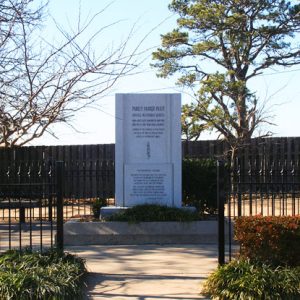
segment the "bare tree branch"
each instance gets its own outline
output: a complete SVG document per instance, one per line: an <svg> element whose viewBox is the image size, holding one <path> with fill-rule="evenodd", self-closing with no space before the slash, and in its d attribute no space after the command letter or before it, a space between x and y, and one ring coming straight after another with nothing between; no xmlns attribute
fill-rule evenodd
<svg viewBox="0 0 300 300"><path fill-rule="evenodd" d="M42 136L46 131L51 132L50 128L54 124L60 122L69 123L78 110L96 103L102 95L112 87L117 80L134 72L139 63L139 50L141 42L128 54L128 44L133 34L134 29L130 32L125 40L120 42L118 46L102 49L102 54L97 56L93 48L93 43L103 31L118 23L118 21L106 24L88 37L86 41L82 42L82 38L93 23L96 22L105 9L91 16L83 22L79 16L76 30L67 31L56 22L56 26L61 37L61 43L52 43L44 38L39 38L38 32L46 17L45 12L46 2L37 8L34 0L3 0L0 5L0 147L22 146L31 141Z"/></svg>

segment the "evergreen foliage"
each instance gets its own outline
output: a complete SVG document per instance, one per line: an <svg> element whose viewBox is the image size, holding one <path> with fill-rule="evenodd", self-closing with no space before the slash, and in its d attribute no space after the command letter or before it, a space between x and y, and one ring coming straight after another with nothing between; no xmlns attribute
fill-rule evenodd
<svg viewBox="0 0 300 300"><path fill-rule="evenodd" d="M295 268L285 267L279 267L275 268L264 264L253 264L246 260L235 260L223 266L220 266L216 271L211 274L205 283L202 292L211 296L212 299L227 300L296 300L300 298L300 267Z"/></svg>
<svg viewBox="0 0 300 300"><path fill-rule="evenodd" d="M249 81L271 67L286 67L300 64L300 45L294 37L300 32L300 24L299 3L282 0L263 0L259 1L247 0L173 0L169 6L170 11L180 16L177 20L177 28L163 35L161 39L161 46L153 53L154 65L158 70L158 76L165 78L177 75L177 84L193 89L196 101L189 106L190 116L194 116L194 122L201 120L209 127L216 129L230 144L233 152L240 147L244 146L261 123L270 121L265 114L264 108L253 91L249 90Z"/></svg>
<svg viewBox="0 0 300 300"><path fill-rule="evenodd" d="M129 208L117 214L115 214L107 218L107 221L119 221L132 223L147 222L163 222L172 221L187 222L199 220L199 217L197 213L192 211L186 210L179 208L160 205L154 204L143 204L141 205L137 205Z"/></svg>
<svg viewBox="0 0 300 300"><path fill-rule="evenodd" d="M44 253L34 252L30 250L22 251L11 250L0 255L0 299L24 300L35 299L59 300L72 299L83 299L84 279L86 272L84 261L79 258L67 253L63 253L51 250Z"/></svg>

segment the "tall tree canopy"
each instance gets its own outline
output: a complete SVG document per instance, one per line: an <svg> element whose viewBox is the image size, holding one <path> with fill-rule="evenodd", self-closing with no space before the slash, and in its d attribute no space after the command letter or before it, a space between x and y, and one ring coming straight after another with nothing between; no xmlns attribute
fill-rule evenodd
<svg viewBox="0 0 300 300"><path fill-rule="evenodd" d="M128 39L121 41L117 47L106 48L105 43L97 41L98 53L95 52L95 41L103 31L108 29L115 23L105 24L94 32L87 34L91 24L97 20L100 13L96 13L83 23L79 17L77 27L68 31L56 24L57 28L56 42L51 43L51 38L44 36L40 30L45 23L47 17L46 10L46 4L41 4L43 0L1 0L0 5L0 147L11 147L17 145L23 145L41 136L47 131L49 132L52 125L58 122L64 122L68 123L78 110L93 103L121 77L132 71L136 66L134 59L139 45L128 54L125 50L128 43Z"/></svg>
<svg viewBox="0 0 300 300"><path fill-rule="evenodd" d="M267 69L274 66L292 66L300 63L300 44L297 38L300 28L299 4L283 0L173 0L169 6L170 10L179 15L177 22L178 27L162 36L162 47L153 53L154 65L159 71L158 76L167 77L178 74L178 84L195 89L196 102L190 106L190 113L213 127L229 142L233 151L244 144L250 138L260 123L267 121L261 110L257 97L249 88L249 80L261 74Z"/></svg>

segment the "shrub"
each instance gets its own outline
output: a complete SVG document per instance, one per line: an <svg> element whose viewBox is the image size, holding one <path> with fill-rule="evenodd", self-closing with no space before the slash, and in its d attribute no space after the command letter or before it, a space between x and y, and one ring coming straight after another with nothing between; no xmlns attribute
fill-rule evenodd
<svg viewBox="0 0 300 300"><path fill-rule="evenodd" d="M62 299L83 299L84 276L86 272L83 260L70 254L57 252L53 250L43 253L33 252L29 250L23 251L10 250L0 256L0 299L26 300L29 299L51 299L55 300Z"/></svg>
<svg viewBox="0 0 300 300"><path fill-rule="evenodd" d="M178 208L159 205L153 204L144 204L142 205L138 205L127 209L120 213L111 216L106 218L107 221L121 221L133 223L143 222L174 221L190 221L199 220L197 212L193 212L186 210Z"/></svg>
<svg viewBox="0 0 300 300"><path fill-rule="evenodd" d="M278 265L300 266L300 216L281 216L271 217L254 216L250 217L242 217L235 220L235 238L240 244L240 255L255 261L263 262L277 266Z"/></svg>
<svg viewBox="0 0 300 300"><path fill-rule="evenodd" d="M217 208L217 197L216 180L217 176L216 171L216 164L214 160L210 159L184 159L182 166L182 180L183 202L186 206L187 205L195 206L200 213L208 213L212 214L216 212Z"/></svg>
<svg viewBox="0 0 300 300"><path fill-rule="evenodd" d="M97 218L98 219L100 215L101 207L103 207L107 205L107 200L103 198L97 198L93 201L92 206L92 210L94 218Z"/></svg>
<svg viewBox="0 0 300 300"><path fill-rule="evenodd" d="M247 299L248 300L277 300L275 299L293 300L300 299L300 267L295 268L281 267L273 268L264 264L253 264L246 260L237 260L223 266L221 266L213 273L212 273L204 284L202 293L209 295L214 299L239 300Z"/></svg>

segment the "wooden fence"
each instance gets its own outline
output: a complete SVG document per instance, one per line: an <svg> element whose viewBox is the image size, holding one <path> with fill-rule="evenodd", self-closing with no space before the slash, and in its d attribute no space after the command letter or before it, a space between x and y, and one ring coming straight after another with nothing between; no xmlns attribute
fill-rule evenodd
<svg viewBox="0 0 300 300"><path fill-rule="evenodd" d="M46 160L72 162L78 161L82 162L97 161L101 162L114 161L114 144L99 144L97 145L82 145L60 146L30 146L10 148L0 148L0 162L17 161L41 161Z"/></svg>
<svg viewBox="0 0 300 300"><path fill-rule="evenodd" d="M99 197L108 198L114 196L115 183L114 174L114 144L108 144L106 145L50 146L44 146L24 147L9 149L0 149L0 181L4 181L7 176L13 176L24 182L26 175L34 172L36 168L41 168L46 164L50 166L51 171L56 161L64 161L64 192L65 198L72 199L82 199Z"/></svg>
<svg viewBox="0 0 300 300"><path fill-rule="evenodd" d="M250 144L243 150L242 159L246 160L259 160L263 159L267 161L279 161L283 162L286 161L298 161L300 157L300 137L283 137L279 138L258 138L252 139ZM185 143L183 143L183 153L184 157L201 158L221 158L228 153L229 149L228 145L224 141L220 140L208 140L206 141L200 141Z"/></svg>
<svg viewBox="0 0 300 300"><path fill-rule="evenodd" d="M30 164L36 164L36 162L53 163L56 161L64 161L65 163L67 182L65 191L70 197L81 198L93 197L97 196L110 197L114 195L114 172L115 150L114 144L100 144L96 145L49 146L33 146L8 149L0 148L0 180L7 172L7 166L12 163L26 162L24 168L30 167ZM261 169L280 168L283 166L287 169L293 168L299 171L300 145L300 137L290 137L286 138L276 138L252 139L251 143L244 149L240 162L241 166L251 165ZM212 158L216 159L225 158L229 148L227 144L223 141L215 140L206 140L208 141L182 142L183 157L198 158Z"/></svg>
<svg viewBox="0 0 300 300"><path fill-rule="evenodd" d="M5 161L32 161L51 160L55 161L60 160L67 162L76 161L97 161L102 162L106 161L114 162L115 148L114 144L99 144L95 145L82 145L60 146L32 146L9 149L0 148L0 164ZM298 161L300 157L300 137L284 137L282 138L260 138L252 139L250 144L243 150L243 157L247 160L259 159L263 158L269 161ZM182 142L182 149L183 157L200 158L224 158L229 149L228 145L223 140L202 140L198 141Z"/></svg>

